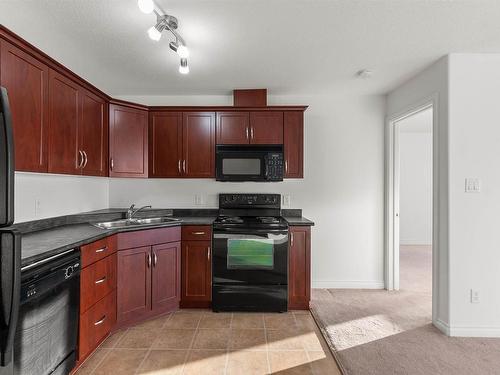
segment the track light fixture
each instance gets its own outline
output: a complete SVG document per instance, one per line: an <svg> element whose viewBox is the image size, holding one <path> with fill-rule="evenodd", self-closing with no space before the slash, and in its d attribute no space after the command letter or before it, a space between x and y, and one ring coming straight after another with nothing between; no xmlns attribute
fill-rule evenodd
<svg viewBox="0 0 500 375"><path fill-rule="evenodd" d="M149 14L154 12L157 18L155 26L150 27L147 32L150 39L157 41L161 39L163 31L167 30L172 34L176 41L171 41L169 44L170 49L177 53L180 59L179 73L184 74L188 74L189 72L188 59L189 55L189 51L182 37L177 33L178 21L176 17L162 13L156 5L153 0L138 0L138 8L144 13Z"/></svg>

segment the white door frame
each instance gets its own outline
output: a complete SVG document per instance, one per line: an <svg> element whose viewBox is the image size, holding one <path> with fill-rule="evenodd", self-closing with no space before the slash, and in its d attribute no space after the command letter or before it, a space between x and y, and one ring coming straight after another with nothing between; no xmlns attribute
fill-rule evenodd
<svg viewBox="0 0 500 375"><path fill-rule="evenodd" d="M439 229L438 214L438 161L438 95L435 94L386 119L386 133L385 138L386 142L385 153L386 164L385 231L385 289L390 290L399 290L399 165L400 161L399 154L399 130L396 124L406 118L429 108L433 108L433 126L432 130L433 142L433 154L432 158L433 168L433 237L432 249L433 253L432 260L432 292L433 318L437 310L438 294L437 282L438 260L438 233Z"/></svg>

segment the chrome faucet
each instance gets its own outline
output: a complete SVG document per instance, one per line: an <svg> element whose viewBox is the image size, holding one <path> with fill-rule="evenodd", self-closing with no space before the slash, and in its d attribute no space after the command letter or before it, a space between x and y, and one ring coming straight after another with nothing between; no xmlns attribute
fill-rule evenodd
<svg viewBox="0 0 500 375"><path fill-rule="evenodd" d="M136 209L133 208L135 208L135 204L132 204L128 210L126 215L127 220L129 220L133 219L134 215L138 212L144 209L148 208L152 208L152 206L150 205L144 206L140 208Z"/></svg>

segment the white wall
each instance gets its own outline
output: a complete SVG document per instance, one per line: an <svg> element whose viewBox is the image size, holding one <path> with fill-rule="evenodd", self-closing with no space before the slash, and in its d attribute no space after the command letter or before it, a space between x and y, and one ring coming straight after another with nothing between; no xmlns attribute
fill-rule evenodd
<svg viewBox="0 0 500 375"><path fill-rule="evenodd" d="M500 101L500 54L451 54L450 59L450 134L449 141L450 175L450 327L452 334L461 335L500 336L500 253L499 249L500 239L499 223L500 201ZM482 179L482 193L465 193L464 186L466 177L474 177ZM479 304L470 304L470 289L479 290L480 300Z"/></svg>
<svg viewBox="0 0 500 375"><path fill-rule="evenodd" d="M317 223L312 231L313 287L340 287L383 288L383 124L385 100L383 96L361 96L351 97L339 94L330 96L280 97L273 96L269 98L270 104L310 104L305 116L305 178L301 180L291 180L280 183L227 183L205 180L162 179L156 180L110 179L110 206L123 207L132 203L149 204L158 207L194 207L194 194L201 194L204 200L204 207L217 207L217 194L223 192L273 192L291 195L291 208L303 208L303 214ZM127 97L120 98L148 104L192 104L189 97ZM207 104L231 104L231 97L194 97L193 102Z"/></svg>
<svg viewBox="0 0 500 375"><path fill-rule="evenodd" d="M109 185L108 178L84 177L16 172L15 179L15 223L38 219L87 211L98 209L107 208L109 204L109 195L108 191Z"/></svg>
<svg viewBox="0 0 500 375"><path fill-rule="evenodd" d="M436 62L410 80L388 94L387 99L387 119L394 119L418 108L430 101L434 101L433 118L433 219L433 323L444 332L449 332L450 313L449 292L449 254L448 231L448 102L449 81L448 76L448 57L446 56Z"/></svg>
<svg viewBox="0 0 500 375"><path fill-rule="evenodd" d="M410 119L406 119L397 123L401 130L399 138L400 162L400 206L399 210L400 226L400 244L405 245L428 245L432 244L432 133L424 131L424 127L421 132L413 131L407 131L405 128ZM425 127L425 123L421 126Z"/></svg>

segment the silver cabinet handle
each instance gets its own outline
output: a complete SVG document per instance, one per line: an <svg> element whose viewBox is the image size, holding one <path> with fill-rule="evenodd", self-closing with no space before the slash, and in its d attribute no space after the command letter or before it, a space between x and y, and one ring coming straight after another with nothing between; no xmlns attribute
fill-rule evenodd
<svg viewBox="0 0 500 375"><path fill-rule="evenodd" d="M179 174L182 174L181 167L181 161L179 158L178 163L178 168Z"/></svg>
<svg viewBox="0 0 500 375"><path fill-rule="evenodd" d="M110 168L112 172L114 168L114 160L112 157L110 160Z"/></svg>
<svg viewBox="0 0 500 375"><path fill-rule="evenodd" d="M95 280L95 284L100 284L106 281L107 277L105 275L104 277L96 281Z"/></svg>
<svg viewBox="0 0 500 375"><path fill-rule="evenodd" d="M94 326L97 326L103 323L106 319L106 315L104 315L101 319L94 323Z"/></svg>
<svg viewBox="0 0 500 375"><path fill-rule="evenodd" d="M154 251L153 254L153 258L154 256L153 261L153 266L156 267L158 259L157 255Z"/></svg>
<svg viewBox="0 0 500 375"><path fill-rule="evenodd" d="M288 163L286 159L285 162L285 173L288 173Z"/></svg>
<svg viewBox="0 0 500 375"><path fill-rule="evenodd" d="M82 169L86 168L86 167L88 163L88 157L86 151L82 151L84 158L84 163L82 167Z"/></svg>
<svg viewBox="0 0 500 375"><path fill-rule="evenodd" d="M184 158L183 163L183 171L185 175L186 173L186 161Z"/></svg>
<svg viewBox="0 0 500 375"><path fill-rule="evenodd" d="M99 253L103 252L107 250L107 247L105 247L95 250L95 253Z"/></svg>
<svg viewBox="0 0 500 375"><path fill-rule="evenodd" d="M147 265L149 269L151 267L152 257L151 259L151 254L148 254Z"/></svg>
<svg viewBox="0 0 500 375"><path fill-rule="evenodd" d="M84 158L83 153L81 150L78 150L79 155L77 163L77 169L81 169L84 162Z"/></svg>
<svg viewBox="0 0 500 375"><path fill-rule="evenodd" d="M247 125L246 132L246 138L248 141L249 137L249 129Z"/></svg>
<svg viewBox="0 0 500 375"><path fill-rule="evenodd" d="M193 235L203 235L206 233L202 231L200 232L192 232Z"/></svg>
<svg viewBox="0 0 500 375"><path fill-rule="evenodd" d="M254 137L254 129L252 125L251 130L251 138L253 141Z"/></svg>
<svg viewBox="0 0 500 375"><path fill-rule="evenodd" d="M210 253L211 249L209 246L207 249L207 260L210 261Z"/></svg>
<svg viewBox="0 0 500 375"><path fill-rule="evenodd" d="M291 241L291 246L293 246L294 238L293 232L290 233Z"/></svg>

